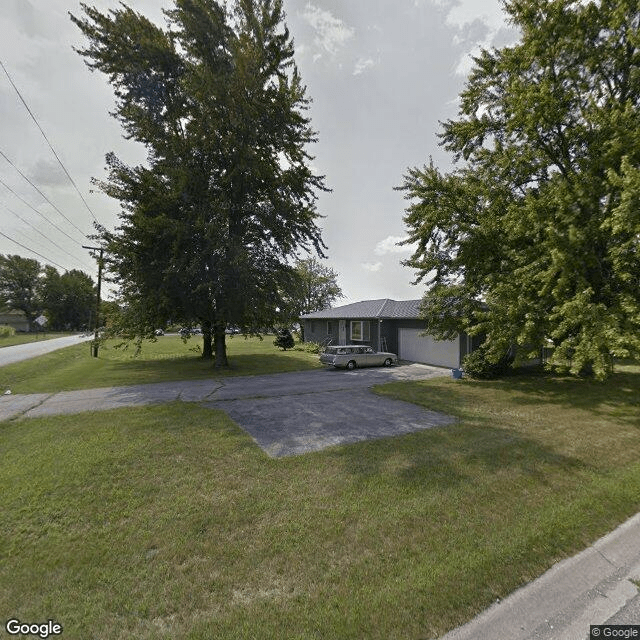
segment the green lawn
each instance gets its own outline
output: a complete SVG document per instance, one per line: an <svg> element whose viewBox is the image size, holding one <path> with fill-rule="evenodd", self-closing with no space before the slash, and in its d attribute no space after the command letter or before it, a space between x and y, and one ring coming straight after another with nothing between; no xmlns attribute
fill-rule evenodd
<svg viewBox="0 0 640 640"><path fill-rule="evenodd" d="M0 576L0 612L34 622L51 617L65 626L65 638L135 639L423 639L437 637L543 572L557 560L575 553L640 509L640 367L624 367L606 384L566 378L519 376L496 382L445 379L385 385L377 391L459 416L457 425L403 436L340 447L293 458L271 460L223 413L184 403L73 416L5 422L0 427L0 488L3 498Z"/></svg>
<svg viewBox="0 0 640 640"><path fill-rule="evenodd" d="M120 342L112 339L99 348L99 358L91 357L89 342L59 350L35 359L0 367L0 390L9 389L14 393L31 393L125 385L237 375L254 375L307 369L320 367L317 355L295 350L282 351L273 345L274 336L265 336L263 340L239 336L227 337L227 344L230 367L224 370L216 370L211 361L205 361L200 357L201 337L195 336L184 342L177 336L162 336L155 342L144 342L141 354L136 356L134 346L127 349L114 348Z"/></svg>
<svg viewBox="0 0 640 640"><path fill-rule="evenodd" d="M71 333L54 332L52 333L47 332L45 333L17 333L12 336L0 337L0 348L10 346L34 342L36 342L73 335L78 335L79 332Z"/></svg>

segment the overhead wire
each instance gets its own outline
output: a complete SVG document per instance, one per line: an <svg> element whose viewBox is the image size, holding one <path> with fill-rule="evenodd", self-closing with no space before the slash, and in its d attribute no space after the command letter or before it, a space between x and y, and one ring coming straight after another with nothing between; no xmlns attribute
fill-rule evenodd
<svg viewBox="0 0 640 640"><path fill-rule="evenodd" d="M48 262L66 271L70 271L67 268L48 258L23 244L8 236L0 230L0 235L21 247L22 248L38 256Z"/></svg>
<svg viewBox="0 0 640 640"><path fill-rule="evenodd" d="M0 183L16 197L27 206L43 219L73 242L82 247L82 243L72 237L57 225L50 220L34 207L18 194L0 178Z"/></svg>
<svg viewBox="0 0 640 640"><path fill-rule="evenodd" d="M94 213L87 203L85 199L55 150L38 121L26 102L7 70L2 61L0 59L0 65L5 73L9 81L13 87L22 103L44 138L53 154L76 191L95 222L99 222L98 221Z"/></svg>
<svg viewBox="0 0 640 640"><path fill-rule="evenodd" d="M77 260L77 257L70 253L58 244L53 240L44 234L36 227L27 220L23 218L17 213L10 208L5 205L3 205L4 208L24 223L32 228L40 235L46 240L52 244L58 249L75 260Z"/></svg>
<svg viewBox="0 0 640 640"><path fill-rule="evenodd" d="M23 229L13 228L10 231L13 236L22 242L29 243L29 246L35 247L38 251L47 252L48 248L44 246L39 242L38 242L31 237L29 237ZM7 229L4 230L7 231Z"/></svg>
<svg viewBox="0 0 640 640"><path fill-rule="evenodd" d="M72 221L53 203L49 199L14 163L0 148L0 154L21 176L27 182L43 197L48 204L52 207L72 226L86 238L86 234Z"/></svg>

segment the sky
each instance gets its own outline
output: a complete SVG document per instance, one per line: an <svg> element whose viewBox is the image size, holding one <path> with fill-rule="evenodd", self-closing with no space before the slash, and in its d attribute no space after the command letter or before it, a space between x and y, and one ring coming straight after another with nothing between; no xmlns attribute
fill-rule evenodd
<svg viewBox="0 0 640 640"><path fill-rule="evenodd" d="M410 248L396 245L408 234L403 219L408 202L397 188L409 168L425 166L431 157L441 170L452 169L450 156L438 145L439 122L457 117L458 98L472 65L471 55L483 48L515 43L518 33L507 24L499 0L284 0L287 25L295 41L295 60L312 102L309 115L320 140L310 148L313 169L325 176L330 193L320 193L317 205L328 257L323 263L336 271L344 296L337 304L377 298L414 299L424 295L424 285L414 285L415 272L400 263L410 256ZM144 163L144 148L123 138L118 122L108 114L114 106L112 89L102 73L91 73L73 47L82 47L86 42L67 14L82 15L77 0L1 0L0 5L0 60L34 117L27 110L5 72L0 67L0 235L0 254L19 254L64 269L81 269L96 278L96 263L82 246L96 244L85 236L92 234L94 219L111 230L118 225L119 203L102 194L90 180L106 178L104 155L113 150L127 164ZM170 0L131 0L126 4L163 25L162 7L170 7ZM104 11L117 6L116 0L93 0L90 4Z"/></svg>

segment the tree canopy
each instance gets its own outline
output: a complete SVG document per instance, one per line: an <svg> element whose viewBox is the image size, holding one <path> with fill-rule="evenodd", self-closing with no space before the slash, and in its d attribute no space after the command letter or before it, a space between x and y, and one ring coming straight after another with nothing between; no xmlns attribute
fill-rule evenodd
<svg viewBox="0 0 640 640"><path fill-rule="evenodd" d="M297 321L301 315L329 308L335 300L344 296L337 281L338 275L333 269L323 264L314 257L295 260L294 271L297 278L294 282L294 286L285 293L286 301L292 320Z"/></svg>
<svg viewBox="0 0 640 640"><path fill-rule="evenodd" d="M71 270L61 274L53 267L48 265L43 267L37 260L15 255L0 255L0 305L10 309L22 311L25 315L30 327L37 315L44 313L47 318L49 328L63 330L77 330L88 328L91 322L91 314L95 304L95 286L90 276L79 270Z"/></svg>
<svg viewBox="0 0 640 640"><path fill-rule="evenodd" d="M454 158L455 170L442 173L432 162L425 167L409 169L400 188L411 202L405 216L410 241L418 247L406 264L417 270L417 281L428 285L422 308L430 330L442 338L460 331L486 336L487 359L496 363L514 346L523 358L534 354L550 340L555 348L550 365L576 373L590 371L600 378L606 375L611 356L626 357L640 354L640 11L636 0L601 0L589 3L567 0L509 0L503 5L511 21L522 33L517 45L481 52L460 97L459 117L442 123L441 142Z"/></svg>
<svg viewBox="0 0 640 640"><path fill-rule="evenodd" d="M84 328L88 329L95 320L93 311L96 303L96 293L94 283L90 276L79 270L71 270L61 274L54 268L50 266L45 266L39 289L42 306L48 319L48 327L55 329L67 329L78 330Z"/></svg>
<svg viewBox="0 0 640 640"><path fill-rule="evenodd" d="M128 167L111 153L107 157L109 179L99 183L104 191L122 203L121 224L113 233L102 228L99 235L106 247L111 275L117 284L135 333L148 332L165 320L202 323L205 357L211 356L211 335L215 336L216 365L226 366L225 329L229 323L248 331L278 322L276 309L284 307L282 296L295 276L289 261L300 249L323 254L324 247L317 224L316 191L325 189L323 177L312 174L307 146L317 139L306 114L308 98L293 59L293 42L285 25L281 0L236 0L229 9L214 0L175 0L174 8L165 11L166 27L162 28L124 4L105 14L82 3L84 18L70 17L90 41L88 47L79 51L91 69L106 73L117 97L115 113L128 137L145 145L149 155L145 166Z"/></svg>
<svg viewBox="0 0 640 640"><path fill-rule="evenodd" d="M0 255L0 304L10 309L23 312L30 327L40 309L39 286L42 267L37 260L22 257L18 255Z"/></svg>

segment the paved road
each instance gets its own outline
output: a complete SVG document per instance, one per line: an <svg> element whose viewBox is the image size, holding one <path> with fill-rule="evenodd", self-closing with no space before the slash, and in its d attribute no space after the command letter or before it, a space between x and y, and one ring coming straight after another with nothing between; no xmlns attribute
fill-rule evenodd
<svg viewBox="0 0 640 640"><path fill-rule="evenodd" d="M328 369L278 374L176 382L42 394L0 396L0 420L82 412L152 404L177 400L202 403L206 406L224 410L250 435L265 452L274 457L301 454L330 446L380 437L392 436L452 423L454 418L423 409L412 404L375 395L368 389L373 385L396 380L416 380L450 375L449 370L417 364L410 364L389 368L358 369L350 372Z"/></svg>
<svg viewBox="0 0 640 640"><path fill-rule="evenodd" d="M94 336L73 335L47 340L43 339L35 342L11 346L0 348L0 366L6 365L40 356L62 348L78 344L85 341L92 340Z"/></svg>

